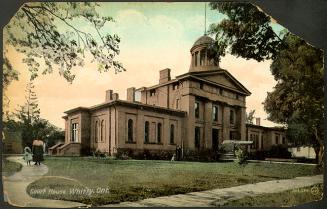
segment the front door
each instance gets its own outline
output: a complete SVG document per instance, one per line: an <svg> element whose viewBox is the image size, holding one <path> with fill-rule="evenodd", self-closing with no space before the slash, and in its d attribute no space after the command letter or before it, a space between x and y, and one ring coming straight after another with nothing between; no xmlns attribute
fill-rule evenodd
<svg viewBox="0 0 327 209"><path fill-rule="evenodd" d="M212 130L212 148L215 152L216 151L218 150L219 140L219 130L214 128Z"/></svg>

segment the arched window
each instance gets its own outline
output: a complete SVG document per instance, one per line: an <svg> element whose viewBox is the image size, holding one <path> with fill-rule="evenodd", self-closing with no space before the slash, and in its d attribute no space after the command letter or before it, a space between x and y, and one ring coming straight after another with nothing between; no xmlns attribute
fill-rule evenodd
<svg viewBox="0 0 327 209"><path fill-rule="evenodd" d="M98 121L95 122L94 136L95 142L98 142Z"/></svg>
<svg viewBox="0 0 327 209"><path fill-rule="evenodd" d="M133 121L134 120L130 119L128 121L128 142L133 142Z"/></svg>
<svg viewBox="0 0 327 209"><path fill-rule="evenodd" d="M104 125L104 120L101 121L100 130L100 138L101 142L104 141L104 129L105 123Z"/></svg>
<svg viewBox="0 0 327 209"><path fill-rule="evenodd" d="M161 143L161 134L162 130L161 132L162 125L163 124L159 123L157 125L157 143Z"/></svg>
<svg viewBox="0 0 327 209"><path fill-rule="evenodd" d="M174 131L175 133L174 128L174 124L171 124L170 129L170 144L174 144L174 136L175 134Z"/></svg>
<svg viewBox="0 0 327 209"><path fill-rule="evenodd" d="M148 143L149 141L149 122L147 121L145 122L144 131L144 143Z"/></svg>

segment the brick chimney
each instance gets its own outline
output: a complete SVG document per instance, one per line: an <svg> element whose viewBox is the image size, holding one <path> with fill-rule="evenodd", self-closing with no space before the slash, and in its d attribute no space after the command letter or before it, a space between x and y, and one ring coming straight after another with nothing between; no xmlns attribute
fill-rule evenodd
<svg viewBox="0 0 327 209"><path fill-rule="evenodd" d="M171 80L171 76L170 75L171 69L167 68L166 69L160 70L159 73L160 73L159 84L161 84L167 82Z"/></svg>
<svg viewBox="0 0 327 209"><path fill-rule="evenodd" d="M135 100L135 88L133 87L129 88L127 90L127 101L134 102Z"/></svg>
<svg viewBox="0 0 327 209"><path fill-rule="evenodd" d="M114 101L119 99L119 94L117 93L113 93L112 98L113 102Z"/></svg>
<svg viewBox="0 0 327 209"><path fill-rule="evenodd" d="M110 89L106 91L105 103L106 102L108 102L112 101L113 97L113 90Z"/></svg>
<svg viewBox="0 0 327 209"><path fill-rule="evenodd" d="M256 125L260 125L259 126L261 125L260 122L261 119L260 118L256 118Z"/></svg>

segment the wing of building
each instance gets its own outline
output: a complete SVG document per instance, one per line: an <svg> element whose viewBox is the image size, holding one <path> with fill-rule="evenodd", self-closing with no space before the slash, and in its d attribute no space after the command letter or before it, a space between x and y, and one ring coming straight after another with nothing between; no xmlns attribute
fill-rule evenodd
<svg viewBox="0 0 327 209"><path fill-rule="evenodd" d="M52 154L67 155L78 155L96 150L110 155L125 151L132 155L148 153L174 153L177 146L181 147L184 153L194 153L204 150L217 151L223 140L247 140L246 123L246 97L252 94L246 88L226 70L220 68L218 63L208 57L208 47L215 41L208 36L204 35L195 42L190 51L191 55L191 64L188 72L172 79L170 75L171 69L161 69L158 84L153 86L137 88L132 87L127 89L127 100L119 100L119 95L111 90L106 91L104 103L89 107L79 107L66 111L65 122L66 137L64 143L50 149Z"/></svg>

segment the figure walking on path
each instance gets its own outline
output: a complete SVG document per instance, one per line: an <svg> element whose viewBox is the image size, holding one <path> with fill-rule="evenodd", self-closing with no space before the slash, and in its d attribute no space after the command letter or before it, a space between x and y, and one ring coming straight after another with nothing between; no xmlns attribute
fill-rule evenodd
<svg viewBox="0 0 327 209"><path fill-rule="evenodd" d="M31 147L25 147L24 150L24 159L27 165L30 165L30 161L31 162L33 158L32 157L32 152L30 148Z"/></svg>
<svg viewBox="0 0 327 209"><path fill-rule="evenodd" d="M38 139L37 139L33 141L32 154L33 152L33 161L36 163L33 165L40 165L41 161L45 160L44 159L43 156L43 144L44 144L42 140Z"/></svg>

